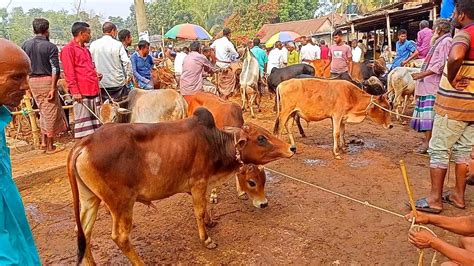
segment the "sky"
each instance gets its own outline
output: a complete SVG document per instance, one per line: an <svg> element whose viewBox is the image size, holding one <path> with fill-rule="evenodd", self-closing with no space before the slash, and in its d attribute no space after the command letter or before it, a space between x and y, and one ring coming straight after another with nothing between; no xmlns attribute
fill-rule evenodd
<svg viewBox="0 0 474 266"><path fill-rule="evenodd" d="M81 9L85 9L86 11L93 10L98 14L102 15L105 19L109 16L121 16L125 19L129 14L129 7L133 4L134 0L82 0ZM9 7L9 10L14 7L22 7L26 11L31 8L41 8L45 10L59 10L64 9L70 11L74 10L74 5L77 0L13 0ZM0 9L6 6L10 0L0 0Z"/></svg>

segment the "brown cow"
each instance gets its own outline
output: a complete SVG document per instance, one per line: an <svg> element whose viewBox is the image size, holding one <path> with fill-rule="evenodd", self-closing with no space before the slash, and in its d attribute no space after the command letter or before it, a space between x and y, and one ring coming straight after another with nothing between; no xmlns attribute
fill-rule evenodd
<svg viewBox="0 0 474 266"><path fill-rule="evenodd" d="M108 208L112 216L112 238L134 266L144 264L131 243L129 237L132 226L133 207L135 202L150 204L154 200L166 198L178 193L188 193L192 195L195 215L197 221L200 240L207 248L212 249L217 246L208 235L205 228L206 204L206 194L209 184L221 182L236 174L243 164L251 164L262 165L281 158L290 158L293 154L288 144L271 135L267 130L252 124L244 125L242 129L233 128L228 131L222 131L216 128L212 114L204 108L198 108L190 118L174 121L151 124L106 124L93 134L78 141L69 154L67 168L73 195L74 212L78 231L78 263L85 256L88 264L94 264L90 243L93 226L101 200ZM246 182L246 189L253 187L254 183ZM260 202L258 207L265 207L267 202ZM122 136L117 139L117 132ZM81 207L79 211L79 200Z"/></svg>
<svg viewBox="0 0 474 266"><path fill-rule="evenodd" d="M291 144L293 150L296 151L295 143L292 132L292 126L288 126L289 117L294 118L296 114L306 121L319 121L328 118L332 118L334 143L333 144L333 152L336 159L341 159L339 149L344 149L344 132L346 123L361 123L367 116L377 123L382 124L387 128L391 128L390 114L385 112L374 104L389 108L389 104L384 96L375 97L361 90L356 86L348 81L340 80L308 79L293 79L281 83L277 89L277 98L281 105L274 127L274 134L281 134L284 126L288 132Z"/></svg>
<svg viewBox="0 0 474 266"><path fill-rule="evenodd" d="M330 61L326 59L316 59L318 60L313 60L311 63L315 70L315 77L324 78L329 78L330 76L330 66L329 68Z"/></svg>
<svg viewBox="0 0 474 266"><path fill-rule="evenodd" d="M169 68L164 66L159 66L161 67L153 68L151 73L154 86L155 89L176 89L178 88L178 84L174 74Z"/></svg>

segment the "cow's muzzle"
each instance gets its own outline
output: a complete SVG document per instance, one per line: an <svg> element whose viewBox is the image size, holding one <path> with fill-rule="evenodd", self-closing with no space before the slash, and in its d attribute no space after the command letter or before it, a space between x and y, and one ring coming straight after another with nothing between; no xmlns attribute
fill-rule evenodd
<svg viewBox="0 0 474 266"><path fill-rule="evenodd" d="M253 203L254 207L259 208L263 208L261 209L268 207L268 202L266 198L262 199L264 200L253 200Z"/></svg>

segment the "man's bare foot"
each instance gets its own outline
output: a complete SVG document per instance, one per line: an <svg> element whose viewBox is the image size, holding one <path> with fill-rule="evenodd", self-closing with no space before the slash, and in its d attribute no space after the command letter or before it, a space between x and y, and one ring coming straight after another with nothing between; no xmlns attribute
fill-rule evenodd
<svg viewBox="0 0 474 266"><path fill-rule="evenodd" d="M53 148L52 149L48 149L46 150L46 154L54 154L65 150L65 147L63 146L59 147L53 146Z"/></svg>

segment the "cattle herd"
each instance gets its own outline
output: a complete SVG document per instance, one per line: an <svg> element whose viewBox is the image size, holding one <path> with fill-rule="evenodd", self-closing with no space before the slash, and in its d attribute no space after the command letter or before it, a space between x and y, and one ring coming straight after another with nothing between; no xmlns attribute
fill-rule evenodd
<svg viewBox="0 0 474 266"><path fill-rule="evenodd" d="M274 70L267 80L268 91L275 96L276 117L273 134L261 127L244 121L243 111L248 106L253 117L255 104L259 109L263 90L258 80L258 67L252 54L247 52L244 58L240 81L242 105L223 100L214 94L199 92L187 101L174 89L147 90L133 89L127 99L121 102L111 101L103 104L100 115L101 121L106 124L95 133L78 141L69 154L67 168L73 195L73 202L77 228L79 263L84 258L88 264L95 264L90 244L94 222L101 202L105 204L112 217L112 238L127 258L135 265L144 264L129 239L132 226L133 207L136 201L151 206L153 201L169 197L177 193L187 193L191 195L200 239L205 247L212 249L217 245L206 232L206 225L213 224L206 209L210 190L213 196L210 202L216 202L215 186L235 176L238 197L248 196L256 208L265 208L268 204L265 195L265 173L262 166L278 159L292 157L297 150L291 127L295 121L302 135L301 118L307 122L331 119L333 127L333 152L336 159L341 159L341 154L345 149L344 133L346 123L360 123L367 117L386 128L392 128L390 116L384 109L397 108L404 99L404 110L414 89L414 82L410 74L419 70L408 68L398 68L386 77L384 62L358 64L353 70L352 81L326 79L315 76L315 70L311 65L300 64ZM289 143L280 139L284 129L288 133Z"/></svg>

